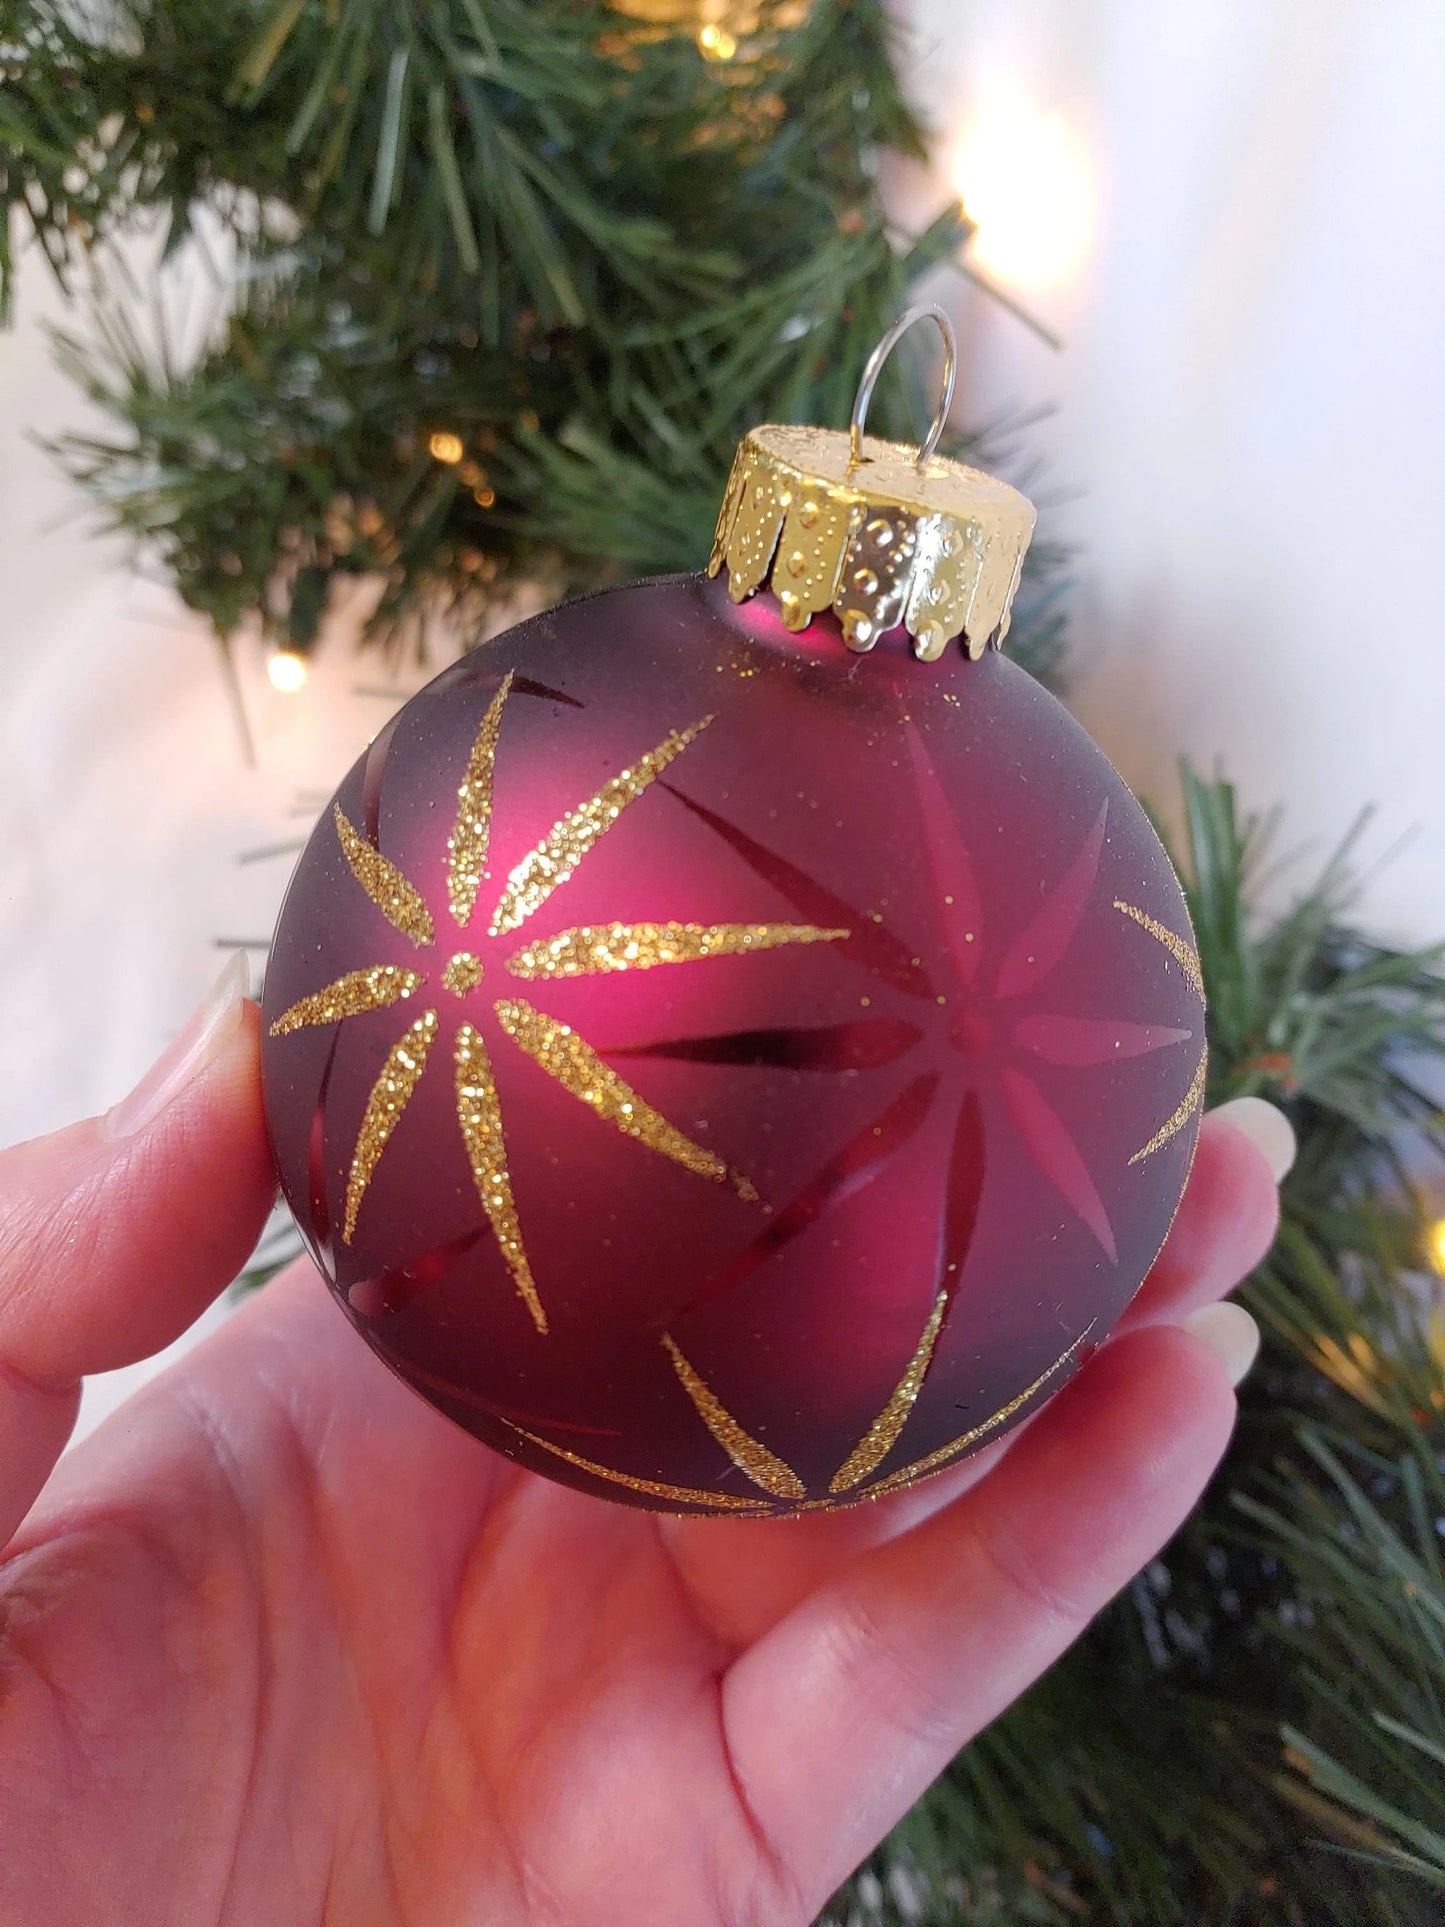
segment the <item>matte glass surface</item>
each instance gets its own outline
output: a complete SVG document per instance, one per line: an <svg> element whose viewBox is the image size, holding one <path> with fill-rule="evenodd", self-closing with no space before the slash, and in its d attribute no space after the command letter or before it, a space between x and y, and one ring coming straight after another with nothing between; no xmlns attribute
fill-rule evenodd
<svg viewBox="0 0 1445 1927"><path fill-rule="evenodd" d="M491 1445L539 1471L624 1502L750 1512L849 1502L951 1462L1035 1408L1105 1334L1144 1277L1175 1212L1197 1135L1205 1019L1185 905L1159 840L1104 756L1054 699L1000 654L916 663L900 632L854 656L829 616L791 637L765 598L735 610L720 584L686 576L604 593L547 613L490 642L417 695L353 768L318 825L288 890L266 979L265 1091L281 1181L317 1261L358 1332L423 1395Z"/></svg>

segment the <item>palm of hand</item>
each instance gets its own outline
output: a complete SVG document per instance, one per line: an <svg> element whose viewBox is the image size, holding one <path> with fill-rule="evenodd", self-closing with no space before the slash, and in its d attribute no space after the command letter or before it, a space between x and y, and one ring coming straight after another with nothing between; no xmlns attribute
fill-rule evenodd
<svg viewBox="0 0 1445 1927"><path fill-rule="evenodd" d="M916 1493L834 1517L760 1523L665 1519L602 1503L523 1474L447 1425L349 1337L310 1270L280 1280L62 1463L0 1568L0 1918L19 1922L456 1923L803 1923L959 1745L1023 1687L1179 1522L1223 1445L1233 1408L1227 1381L1205 1347L1169 1323L1228 1287L1268 1240L1274 1195L1263 1160L1236 1132L1207 1129L1188 1202L1126 1334L1109 1345L1021 1436ZM32 1223L53 1237L56 1197L36 1197L37 1145L8 1154L12 1209L0 1225L0 1345L21 1404L0 1414L0 1445L23 1423L42 1432L69 1395L34 1333L77 1319L104 1360L146 1348L223 1279L268 1190L255 1104L254 1022L187 1092L203 1130L176 1109L150 1161L136 1151L99 1188L125 1197L127 1243L102 1226L82 1290L105 1297L41 1321L2 1287ZM140 1280L161 1222L193 1259ZM154 1321L111 1301L149 1289ZM185 1195L205 1200L205 1230L187 1224Z"/></svg>
<svg viewBox="0 0 1445 1927"><path fill-rule="evenodd" d="M295 1277L137 1415L120 1476L97 1493L88 1481L60 1531L17 1560L10 1573L8 1728L28 1732L37 1829L59 1780L77 1770L92 1783L87 1874L124 1919L413 1921L591 1918L582 1902L615 1892L619 1917L647 1918L646 1891L675 1894L680 1919L702 1919L709 1886L719 1918L740 1917L724 1888L764 1874L730 1781L718 1715L717 1678L731 1653L685 1588L651 1517L585 1500L511 1469L438 1419L348 1339L312 1277ZM174 1912L154 1913L159 1880L175 1889ZM81 1484L84 1450L64 1484Z"/></svg>

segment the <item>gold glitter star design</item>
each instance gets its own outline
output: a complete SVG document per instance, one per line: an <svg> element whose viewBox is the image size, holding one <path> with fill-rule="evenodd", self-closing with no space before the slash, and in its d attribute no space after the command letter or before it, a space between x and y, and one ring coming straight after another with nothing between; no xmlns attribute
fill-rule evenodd
<svg viewBox="0 0 1445 1927"><path fill-rule="evenodd" d="M850 931L804 923L618 922L573 927L523 945L503 963L510 977L531 983L676 965L847 938ZM655 1110L571 1028L520 997L502 997L491 1005L502 1035L606 1124L708 1181L730 1184L744 1201L758 1201L750 1181ZM573 875L597 842L709 725L709 717L669 735L556 821L549 833L512 868L489 919L488 934L495 939L520 929ZM529 1262L509 1171L503 1117L488 1050L474 1023L462 1022L452 1046L457 1124L481 1204L511 1277L540 1334L547 1332L547 1319ZM513 676L507 674L481 721L457 795L457 811L447 847L446 896L451 918L466 931L489 871L496 754ZM441 1028L439 1008L429 1007L395 1041L369 1095L350 1162L341 1237L352 1243L368 1185L428 1065ZM270 1026L273 1037L386 1009L411 998L429 981L419 970L381 963L356 969L296 1001ZM336 807L333 814L339 844L354 878L383 917L420 951L437 947L435 920L418 888ZM470 950L458 949L438 972L442 988L461 1000L484 979L484 963Z"/></svg>
<svg viewBox="0 0 1445 1927"><path fill-rule="evenodd" d="M1093 1330L1094 1321L1027 1385L1002 1407L928 1454L880 1478L869 1479L898 1439L917 1399L943 1320L947 1294L940 1294L902 1379L876 1419L830 1481L826 1495L810 1497L800 1475L743 1427L701 1378L668 1333L661 1339L682 1385L702 1421L739 1471L769 1498L683 1486L635 1476L581 1455L507 1420L517 1436L587 1474L658 1500L671 1509L680 1506L758 1517L782 1512L833 1511L902 1491L953 1462L995 1434L1076 1363Z"/></svg>
<svg viewBox="0 0 1445 1927"><path fill-rule="evenodd" d="M1003 1408L940 1447L894 1471L879 1472L909 1424L947 1320L953 1285L971 1234L981 1181L983 1146L977 1096L965 1097L955 1128L953 1171L944 1219L950 1262L906 1368L876 1417L829 1479L826 1496L810 1497L802 1476L740 1421L667 1331L660 1340L701 1423L737 1469L764 1497L733 1493L724 1501L729 1511L831 1509L901 1490L974 1449L1016 1415L1073 1363L1093 1328L1093 1323ZM1024 1006L1024 1023L994 1022L1006 1050L1000 1077L1007 1108L1030 1157L1114 1262L1114 1231L1072 1136L1025 1073L1009 1060L1016 1049L1074 1067L1109 1063L1125 1047L1131 1057L1192 1040L1192 1031L1085 1018ZM1107 804L1072 861L1001 958L987 1007L1009 1006L1065 962L1092 893L1106 825ZM934 865L948 954L955 978L953 1003L964 1012L976 991L983 909L974 870L920 743L910 742L920 783L925 834ZM786 1238L816 1222L832 1191L878 1155L892 1156L928 1118L939 1079L929 1076L898 1097L841 1150L814 1182L771 1220L765 1248L770 1256ZM1194 945L1134 904L1115 898L1111 906L1163 947L1203 1004L1203 973ZM1167 1119L1127 1161L1131 1168L1155 1154L1185 1129L1204 1099L1208 1049L1200 1052L1186 1093ZM780 859L685 797L686 806L712 824L748 862L802 906ZM705 1505L707 1493L649 1485L526 1433L529 1440L595 1476L665 1498ZM981 1047L954 1016L946 1035L962 1049ZM882 983L896 974L880 952L871 966ZM937 994L926 977L914 991L932 1001Z"/></svg>

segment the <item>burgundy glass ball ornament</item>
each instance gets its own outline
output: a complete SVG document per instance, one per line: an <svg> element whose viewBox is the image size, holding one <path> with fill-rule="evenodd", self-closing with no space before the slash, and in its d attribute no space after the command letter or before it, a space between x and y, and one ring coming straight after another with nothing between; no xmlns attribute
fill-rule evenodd
<svg viewBox="0 0 1445 1927"><path fill-rule="evenodd" d="M1061 1385L1129 1303L1169 1228L1192 1158L1205 1077L1201 976L1180 886L1146 817L1098 749L1055 699L994 649L1033 513L1002 485L870 438L851 463L845 437L762 429L740 451L720 526L713 577L674 577L598 594L527 621L448 669L404 707L347 776L304 852L285 900L266 977L264 1087L280 1180L315 1260L359 1333L422 1396L511 1459L600 1496L655 1508L755 1516L845 1504L899 1489L997 1437ZM737 602L772 569L773 595Z"/></svg>

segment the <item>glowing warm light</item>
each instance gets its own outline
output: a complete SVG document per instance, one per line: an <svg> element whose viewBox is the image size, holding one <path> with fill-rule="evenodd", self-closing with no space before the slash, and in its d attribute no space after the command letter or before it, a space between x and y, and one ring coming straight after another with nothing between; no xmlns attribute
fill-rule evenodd
<svg viewBox="0 0 1445 1927"><path fill-rule="evenodd" d="M971 257L981 269L1006 282L1030 289L1057 286L1075 272L1083 259L1092 228L1093 190L1089 160L1059 113L1044 112L1017 98L996 98L983 107L966 128L953 158L952 177L976 230L970 244Z"/></svg>
<svg viewBox="0 0 1445 1927"><path fill-rule="evenodd" d="M303 687L307 680L309 672L305 658L295 651L283 650L272 654L268 660L267 669L268 676L274 688L283 693L295 693Z"/></svg>
<svg viewBox="0 0 1445 1927"><path fill-rule="evenodd" d="M1427 1250L1431 1261L1438 1273L1445 1278L1445 1218L1437 1220L1429 1226L1426 1236Z"/></svg>
<svg viewBox="0 0 1445 1927"><path fill-rule="evenodd" d="M462 459L464 452L464 445L462 439L452 431L436 431L431 434L428 444L430 454L439 462L450 465L458 464Z"/></svg>
<svg viewBox="0 0 1445 1927"><path fill-rule="evenodd" d="M707 59L723 62L728 61L735 57L738 45L736 37L726 29L714 23L709 23L700 29L697 36L698 46Z"/></svg>

